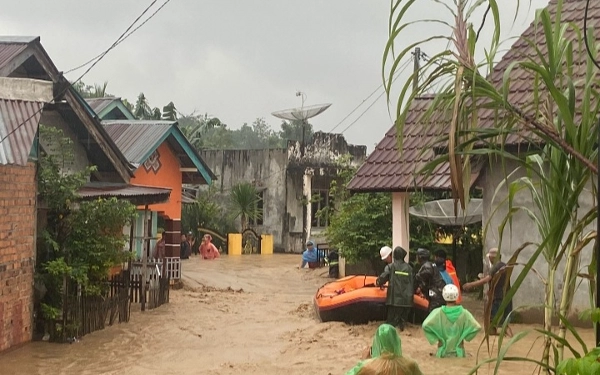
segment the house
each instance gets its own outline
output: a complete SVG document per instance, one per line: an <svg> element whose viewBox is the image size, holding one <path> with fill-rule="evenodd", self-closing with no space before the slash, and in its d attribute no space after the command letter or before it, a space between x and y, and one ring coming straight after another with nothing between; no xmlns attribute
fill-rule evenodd
<svg viewBox="0 0 600 375"><path fill-rule="evenodd" d="M85 102L59 72L41 45L39 37L0 37L0 177L4 182L0 189L0 352L31 340L32 332L34 271L36 256L36 235L44 223L44 211L37 199L36 164L39 149L45 149L44 140L38 139L38 129L40 124L61 129L74 142L76 157L75 170L91 165L98 166L86 186L88 198L102 196L120 196L151 203L167 201L171 190L128 185L132 175L127 161L96 119L90 113ZM100 185L111 185L112 189L93 191Z"/></svg>
<svg viewBox="0 0 600 375"><path fill-rule="evenodd" d="M88 104L102 121L103 127L130 164L133 174L130 183L171 189L171 196L169 202L147 206L151 213L150 220L150 233L156 233L160 223L164 225L166 244L166 257L179 257L181 237L181 209L183 184L210 185L215 178L214 174L180 130L176 121L146 120L137 120L119 98L106 97L87 99ZM139 207L137 231L133 234L136 240L133 245L139 258L142 254L142 247L144 207Z"/></svg>
<svg viewBox="0 0 600 375"><path fill-rule="evenodd" d="M282 148L251 150L202 150L200 154L207 164L218 176L217 189L225 205L231 188L241 182L249 182L256 186L260 196L259 209L262 214L260 219L250 223L252 228L259 234L271 234L274 238L274 250L280 252L300 252L304 250L304 244L309 238L318 243L326 243L322 231L328 226L327 219L316 214L318 210L332 204L329 192L332 181L336 178L339 160L346 155L350 156L352 165L358 166L366 158L366 146L349 145L341 134L335 134L316 132L311 141L303 150L299 142L289 142L287 148Z"/></svg>
<svg viewBox="0 0 600 375"><path fill-rule="evenodd" d="M427 176L420 173L423 163L434 158L434 150L443 142L438 139L445 126L442 120L438 127L439 133L424 134L421 127L428 124L419 124L419 112L426 111L428 98L421 98L413 103L405 127L403 153L393 150L396 136L394 128L389 131L366 162L358 171L348 187L355 192L370 191L391 191L394 196L394 245L408 245L408 215L407 192L415 188L431 189L436 188L450 189L449 168L447 164L439 165L435 173ZM523 175L518 173L510 174L518 168L515 162L488 157L472 169L471 185L483 188L483 225L489 227L484 246L485 250L498 245L500 239L498 229L507 209L506 200L508 193L506 189L497 189L507 175L512 175L510 181ZM536 39L539 46L545 42L540 36L543 31L532 23L499 62L489 77L490 81L501 86L505 70L512 62L527 58L539 58L532 46L531 41ZM524 322L540 322L542 315L540 310L544 303L543 283L532 272L526 278L513 301L515 308L521 306L520 314ZM540 242L535 231L522 229L535 227L526 213L513 217L512 231L504 230L502 256L507 260L516 248L527 242ZM517 67L511 71L511 83L508 101L521 107L534 99L532 77L525 71ZM562 21L564 25L572 23L583 29L583 10L586 4L585 0L572 0L563 2ZM578 313L589 308L589 282L583 279L575 291L572 319L577 320ZM595 30L597 40L600 36L600 4L591 2L587 25ZM527 151L529 146L519 138L510 135L506 141L506 146L518 152ZM593 208L595 204L590 188L580 197L581 211ZM481 126L494 127L494 113L489 110L483 110L479 112ZM521 206L534 208L531 198L525 192L515 198ZM582 250L582 266L590 264L593 244ZM524 262L531 257L534 249L530 246L522 252L519 259ZM551 0L547 6L553 18L557 11L557 0ZM546 265L541 257L534 265L534 269L545 271ZM574 64L574 70L583 74L586 68L586 63ZM429 149L416 159L411 149ZM565 38L574 38L574 30L568 26ZM582 55L575 54L574 59L585 60L585 50ZM557 296L562 291L563 285L558 282L556 290ZM434 146L423 146L429 143Z"/></svg>

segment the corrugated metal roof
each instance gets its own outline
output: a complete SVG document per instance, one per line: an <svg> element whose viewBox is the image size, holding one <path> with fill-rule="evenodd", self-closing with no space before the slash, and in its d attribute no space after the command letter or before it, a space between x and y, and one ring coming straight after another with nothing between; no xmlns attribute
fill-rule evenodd
<svg viewBox="0 0 600 375"><path fill-rule="evenodd" d="M392 127L386 134L356 173L348 185L348 189L352 191L412 191L417 189L450 190L450 169L447 163L439 164L431 174L424 174L420 171L426 164L434 159L434 147L443 145L441 138L444 132L445 117L441 113L436 117L432 117L430 124L424 124L418 121L426 111L432 101L432 97L422 97L414 100L404 127L402 154L398 147L396 125ZM477 177L480 169L474 166L472 180L472 184Z"/></svg>
<svg viewBox="0 0 600 375"><path fill-rule="evenodd" d="M143 158L147 155L149 150L157 144L176 123L171 121L149 120L107 120L101 122L109 135L130 163L137 167L144 162Z"/></svg>
<svg viewBox="0 0 600 375"><path fill-rule="evenodd" d="M4 165L9 164L26 165L29 157L42 113L44 103L18 100L10 100L0 99L0 141L0 164Z"/></svg>
<svg viewBox="0 0 600 375"><path fill-rule="evenodd" d="M96 114L100 113L100 112L112 103L117 100L120 100L120 98L112 97L104 97L102 98L87 98L86 101Z"/></svg>
<svg viewBox="0 0 600 375"><path fill-rule="evenodd" d="M162 188L139 185L96 182L92 182L87 184L78 191L78 194L82 199L87 200L98 198L108 198L113 197L128 200L135 204L153 204L165 202L170 198L171 188Z"/></svg>
<svg viewBox="0 0 600 375"><path fill-rule="evenodd" d="M23 50L27 48L27 44L17 43L4 43L0 42L0 68L2 68L15 57L20 54Z"/></svg>

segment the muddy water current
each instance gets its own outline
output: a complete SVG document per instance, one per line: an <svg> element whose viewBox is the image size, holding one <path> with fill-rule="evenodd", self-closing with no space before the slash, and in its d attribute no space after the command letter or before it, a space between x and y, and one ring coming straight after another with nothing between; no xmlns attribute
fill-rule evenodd
<svg viewBox="0 0 600 375"><path fill-rule="evenodd" d="M157 309L141 313L133 304L131 322L113 326L86 336L74 344L55 344L35 342L0 355L0 374L76 374L81 375L104 374L150 375L155 374L274 374L343 374L357 362L364 347L369 344L377 324L350 326L340 323L321 323L316 319L312 304L312 297L317 288L328 281L325 268L316 270L298 270L299 257L290 255L223 257L212 262L193 258L184 262L184 288L171 291L171 302ZM427 342L418 327L412 327L401 333L404 354L417 360L424 374L467 374L476 362L482 336L467 344L466 349L472 356L464 359L436 359L430 356L435 351ZM509 351L514 355L529 355L538 359L541 345L536 335L530 334ZM506 363L501 366L501 374L531 374L534 368L520 363ZM480 301L466 301L466 305L481 319ZM583 339L591 343L593 339L593 330L583 330ZM514 325L514 333L535 327ZM481 347L479 359L488 358L487 348ZM487 366L480 374L488 374Z"/></svg>

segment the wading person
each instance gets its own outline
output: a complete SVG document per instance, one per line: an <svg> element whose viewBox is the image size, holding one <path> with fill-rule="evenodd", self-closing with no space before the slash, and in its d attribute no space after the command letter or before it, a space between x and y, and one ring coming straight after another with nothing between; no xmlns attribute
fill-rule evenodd
<svg viewBox="0 0 600 375"><path fill-rule="evenodd" d="M218 250L215 245L211 242L212 240L212 236L206 233L203 237L202 243L200 246L200 251L203 259L210 260L221 257L220 256L220 254Z"/></svg>
<svg viewBox="0 0 600 375"><path fill-rule="evenodd" d="M389 354L385 354L368 363L363 367L360 370L356 375L423 375L415 361L402 357Z"/></svg>
<svg viewBox="0 0 600 375"><path fill-rule="evenodd" d="M388 263L385 268L383 273L377 278L376 285L382 288L385 283L388 283L386 303L387 309L387 323L404 331L406 321L413 306L413 298L414 284L412 267L404 261L407 253L403 248L398 246L393 251L393 256L390 247L383 247L380 252L381 258Z"/></svg>
<svg viewBox="0 0 600 375"><path fill-rule="evenodd" d="M435 356L439 358L450 357L465 357L466 353L464 347L464 342L473 340L482 328L469 311L462 306L457 304L457 300L459 295L459 289L454 284L447 284L442 291L442 295L446 303L446 305L433 310L425 320L422 325L426 337L429 343L438 345L438 349Z"/></svg>
<svg viewBox="0 0 600 375"><path fill-rule="evenodd" d="M447 255L445 251L440 249L434 253L434 262L446 284L453 284L458 287L459 292L459 296L457 302L459 305L462 301L461 290L460 282L456 273L456 269L451 261L447 259Z"/></svg>
<svg viewBox="0 0 600 375"><path fill-rule="evenodd" d="M369 369L371 363L383 356L391 356L395 358L401 358L404 365L408 369L412 371L407 373L409 375L422 375L417 363L411 359L402 356L402 351L401 340L396 330L392 325L387 324L383 324L378 327L375 333L372 341L372 345L366 348L363 353L362 359L356 366L346 373L346 375L352 375L363 374L366 372L360 372L365 368ZM394 374L393 372L389 374Z"/></svg>
<svg viewBox="0 0 600 375"><path fill-rule="evenodd" d="M417 294L422 294L429 302L428 312L431 312L432 310L445 304L442 295L442 290L446 284L441 275L438 268L429 260L430 256L430 252L426 249L421 248L417 250L417 258L419 269L415 276L415 290Z"/></svg>
<svg viewBox="0 0 600 375"><path fill-rule="evenodd" d="M301 264L299 268L305 268L308 264L308 267L312 269L318 267L318 251L315 247L313 241L309 240L306 244L306 249L302 255L302 260Z"/></svg>
<svg viewBox="0 0 600 375"><path fill-rule="evenodd" d="M183 261L183 259L188 259L191 251L190 246L190 244L187 239L186 235L182 234L181 236L180 251L180 257Z"/></svg>
<svg viewBox="0 0 600 375"><path fill-rule="evenodd" d="M506 272L507 265L501 261L501 256L499 253L494 257L490 257L494 262L493 266L491 267L489 275L485 276L479 280L469 283L464 284L463 289L467 291L482 285L489 284L488 298L486 304L486 305L491 304L490 325L490 330L489 334L494 335L498 335L498 326L493 326L493 319L499 311L501 305L504 299L505 294L505 290L510 289L510 281L507 277ZM508 318L513 308L511 299L508 303L499 322L500 327ZM507 329L507 334L512 337L512 332L509 326Z"/></svg>

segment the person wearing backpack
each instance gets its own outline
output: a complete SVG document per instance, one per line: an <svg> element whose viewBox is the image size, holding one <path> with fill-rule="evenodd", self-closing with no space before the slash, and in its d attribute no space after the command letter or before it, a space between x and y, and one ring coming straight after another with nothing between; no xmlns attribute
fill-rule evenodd
<svg viewBox="0 0 600 375"><path fill-rule="evenodd" d="M436 265L429 260L430 256L429 250L421 248L417 249L417 258L420 268L415 277L415 294L422 294L429 302L428 312L430 312L434 309L446 304L442 296L442 290L446 284L439 271Z"/></svg>

